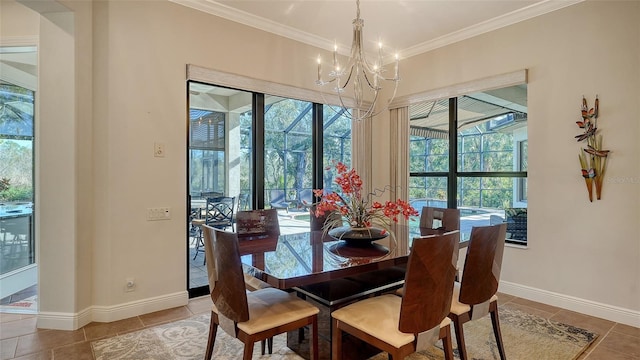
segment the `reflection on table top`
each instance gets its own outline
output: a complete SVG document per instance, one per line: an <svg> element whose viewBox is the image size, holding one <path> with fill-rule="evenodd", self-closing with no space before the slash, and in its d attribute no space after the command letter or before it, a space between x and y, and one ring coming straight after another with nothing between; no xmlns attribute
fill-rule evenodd
<svg viewBox="0 0 640 360"><path fill-rule="evenodd" d="M32 210L33 205L32 203L22 202L17 203L15 202L7 202L5 203L0 203L0 218L7 218L27 216L32 214L33 208Z"/></svg>
<svg viewBox="0 0 640 360"><path fill-rule="evenodd" d="M380 245L384 240L375 241L373 247L345 247L343 241L337 241L325 235L320 230L308 233L281 235L277 237L251 238L239 238L239 245L243 263L247 265L246 271L276 287L284 289L322 282L389 267L406 264L408 257L408 251L393 245L388 249Z"/></svg>

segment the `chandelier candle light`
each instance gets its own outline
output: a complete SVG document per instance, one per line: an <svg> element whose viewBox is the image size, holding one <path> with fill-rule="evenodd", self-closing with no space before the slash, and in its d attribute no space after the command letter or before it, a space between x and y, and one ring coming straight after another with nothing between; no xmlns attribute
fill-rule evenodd
<svg viewBox="0 0 640 360"><path fill-rule="evenodd" d="M322 80L322 58L318 56L317 80L316 84L322 86L335 82L334 90L337 94L342 108L353 119L359 121L377 115L381 110L376 113L375 109L379 94L381 81L392 81L394 85L394 91L389 103L395 98L399 76L399 55L395 54L395 68L393 77L386 77L382 74L386 71L383 66L382 43L378 42L378 55L375 62L371 63L365 58L362 46L362 29L364 25L364 20L360 18L360 1L356 0L357 12L356 17L353 21L353 36L351 53L346 66L342 67L338 61L337 54L338 45L334 44L333 57L333 64L328 80ZM355 109L351 110L345 104L342 94L344 90L352 81L353 85L353 94L355 102ZM364 96L367 89L373 99L368 106L365 101Z"/></svg>

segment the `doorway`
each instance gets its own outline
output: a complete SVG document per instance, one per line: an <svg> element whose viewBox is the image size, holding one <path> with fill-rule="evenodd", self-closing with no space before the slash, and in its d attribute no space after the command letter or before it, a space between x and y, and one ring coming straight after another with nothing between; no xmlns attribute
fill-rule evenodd
<svg viewBox="0 0 640 360"><path fill-rule="evenodd" d="M37 312L37 272L34 217L34 143L35 102L37 82L37 52L35 46L0 46L0 312Z"/></svg>

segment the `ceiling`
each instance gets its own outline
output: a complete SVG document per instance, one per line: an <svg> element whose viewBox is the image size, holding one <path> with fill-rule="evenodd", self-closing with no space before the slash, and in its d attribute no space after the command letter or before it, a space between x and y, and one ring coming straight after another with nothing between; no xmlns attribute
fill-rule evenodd
<svg viewBox="0 0 640 360"><path fill-rule="evenodd" d="M366 53L376 52L378 42L383 42L386 54L398 53L401 58L406 58L537 16L583 1L579 0L360 0L360 16L364 21L363 38ZM331 51L336 43L340 54L347 55L351 46L352 36L352 21L356 16L356 0L350 0L181 0L169 0L177 3L237 22Z"/></svg>

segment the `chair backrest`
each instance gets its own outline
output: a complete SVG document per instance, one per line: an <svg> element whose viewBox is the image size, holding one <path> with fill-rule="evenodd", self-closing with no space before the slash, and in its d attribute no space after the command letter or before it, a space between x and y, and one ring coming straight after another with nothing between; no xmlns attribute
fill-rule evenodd
<svg viewBox="0 0 640 360"><path fill-rule="evenodd" d="M210 226L220 228L225 228L233 225L234 208L235 197L211 197L207 198L205 223Z"/></svg>
<svg viewBox="0 0 640 360"><path fill-rule="evenodd" d="M506 229L507 224L503 223L489 226L474 227L472 228L464 266L459 299L462 303L470 305L480 304L486 302L497 292L504 249Z"/></svg>
<svg viewBox="0 0 640 360"><path fill-rule="evenodd" d="M280 235L280 230L277 209L264 209L260 210L240 211L236 213L236 229L238 237L245 236L255 236L264 235L275 236Z"/></svg>
<svg viewBox="0 0 640 360"><path fill-rule="evenodd" d="M457 231L444 234L418 238L414 239L406 270L399 324L399 331L407 333L420 333L438 326L445 317L449 314L451 306L459 244Z"/></svg>
<svg viewBox="0 0 640 360"><path fill-rule="evenodd" d="M243 322L249 320L249 313L247 299L245 289L245 282L239 253L237 236L235 233L229 232L203 225L202 227L205 250L207 270L208 274L211 298L219 313L235 322Z"/></svg>
<svg viewBox="0 0 640 360"><path fill-rule="evenodd" d="M311 207L313 203L313 193L311 189L302 189L299 193L299 200L301 205L307 208Z"/></svg>
<svg viewBox="0 0 640 360"><path fill-rule="evenodd" d="M280 202L285 200L285 194L284 190L278 189L274 189L270 190L270 202Z"/></svg>
<svg viewBox="0 0 640 360"><path fill-rule="evenodd" d="M454 209L431 207L423 207L420 220L420 227L425 228L442 228L445 232L460 230L460 209ZM440 222L439 226L433 224L438 221Z"/></svg>

